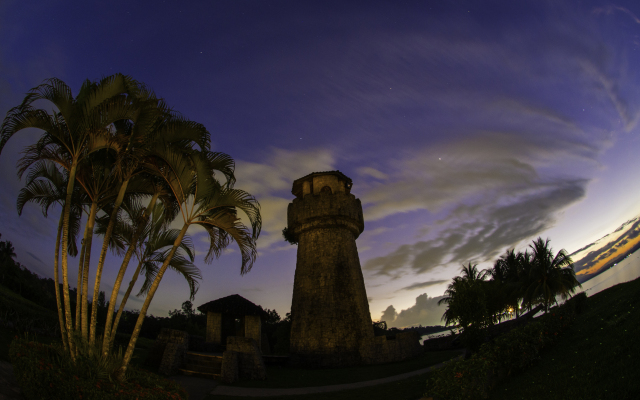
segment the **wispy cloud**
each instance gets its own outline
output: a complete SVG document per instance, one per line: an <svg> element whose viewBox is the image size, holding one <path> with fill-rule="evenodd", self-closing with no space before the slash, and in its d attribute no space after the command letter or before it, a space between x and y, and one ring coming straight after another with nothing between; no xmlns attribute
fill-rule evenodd
<svg viewBox="0 0 640 400"><path fill-rule="evenodd" d="M257 243L260 251L291 249L290 245L283 240L282 231L287 222L287 208L293 197L290 193L293 181L312 172L332 170L336 161L334 156L329 150L323 149L300 151L293 151L271 148L265 160L259 163L237 160L236 174L238 181L235 186L255 196L260 202L262 222L262 231Z"/></svg>
<svg viewBox="0 0 640 400"><path fill-rule="evenodd" d="M608 15L612 15L615 11L619 11L624 13L628 15L632 20L638 24L640 24L640 19L636 15L626 8L621 6L613 5L609 5L605 7L597 7L593 9L593 13L597 15L603 13Z"/></svg>
<svg viewBox="0 0 640 400"><path fill-rule="evenodd" d="M432 281L421 282L415 283L408 286L404 287L399 290L406 290L408 291L418 289L422 289L433 286L439 285L444 283L451 282L448 280L430 280Z"/></svg>

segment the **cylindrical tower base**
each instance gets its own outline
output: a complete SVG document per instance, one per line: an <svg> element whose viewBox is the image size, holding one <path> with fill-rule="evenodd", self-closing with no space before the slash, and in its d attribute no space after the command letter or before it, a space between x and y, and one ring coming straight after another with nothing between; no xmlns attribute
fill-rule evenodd
<svg viewBox="0 0 640 400"><path fill-rule="evenodd" d="M291 354L299 356L300 362L312 366L337 366L356 365L361 363L360 348L362 342L373 339L373 331L368 302L355 241L351 232L346 229L322 228L300 234L292 306Z"/></svg>

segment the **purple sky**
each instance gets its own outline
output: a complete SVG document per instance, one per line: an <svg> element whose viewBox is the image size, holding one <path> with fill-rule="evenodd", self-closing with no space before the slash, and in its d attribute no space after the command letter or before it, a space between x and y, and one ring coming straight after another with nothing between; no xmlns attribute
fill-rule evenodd
<svg viewBox="0 0 640 400"><path fill-rule="evenodd" d="M311 172L338 169L354 180L352 192L364 203L365 231L357 241L373 320L383 317L392 326L440 324L441 311L434 304L463 263L474 262L486 269L507 248L523 249L536 236L550 237L553 249L573 251L605 235L640 212L638 119L640 115L640 6L635 2L480 1L476 2L397 1L393 2L306 1L149 2L23 1L4 0L0 7L0 114L20 103L26 91L52 76L64 80L77 93L82 81L121 72L147 84L173 108L210 129L213 150L226 152L236 160L237 186L256 196L262 205L263 231L258 242L260 253L251 273L240 277L240 257L234 245L218 260L207 266L205 235L196 229L189 231L198 247L197 263L204 275L195 305L236 293L283 315L290 309L297 248L281 240L292 181ZM14 172L20 151L39 136L37 131L15 135L0 156L0 231L3 240L13 241L19 261L42 276L51 276L58 211L47 220L33 204L19 217L14 203L21 185ZM149 312L163 316L189 298L187 284L173 272L167 272ZM102 289L110 292L120 260L109 254ZM71 258L70 282L75 282L77 261ZM141 307L142 299L128 303L132 309ZM97 261L98 245L91 259Z"/></svg>

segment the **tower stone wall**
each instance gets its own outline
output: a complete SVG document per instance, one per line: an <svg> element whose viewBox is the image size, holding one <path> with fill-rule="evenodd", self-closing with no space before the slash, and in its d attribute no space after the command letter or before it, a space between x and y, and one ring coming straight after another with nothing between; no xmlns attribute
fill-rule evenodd
<svg viewBox="0 0 640 400"><path fill-rule="evenodd" d="M296 197L288 208L288 230L298 242L297 260L292 303L291 354L294 360L312 366L340 366L360 364L364 361L361 352L362 345L373 341L373 331L367 296L355 241L364 228L361 202L350 193L351 180L338 171L311 174L295 181L292 192Z"/></svg>

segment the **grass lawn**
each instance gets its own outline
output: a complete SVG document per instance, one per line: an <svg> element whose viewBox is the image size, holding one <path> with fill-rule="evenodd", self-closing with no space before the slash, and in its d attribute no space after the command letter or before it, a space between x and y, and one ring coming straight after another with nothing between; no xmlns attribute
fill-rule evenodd
<svg viewBox="0 0 640 400"><path fill-rule="evenodd" d="M490 397L494 400L545 399L617 399L640 399L640 343L637 336L640 331L640 279L630 282L617 285L589 297L587 301L587 308L552 348L542 354L538 364L498 386Z"/></svg>
<svg viewBox="0 0 640 400"><path fill-rule="evenodd" d="M459 356L461 351L428 352L415 359L399 362L385 364L335 369L299 369L288 367L267 366L267 373L268 379L264 381L241 381L232 386L252 388L289 388L323 386L350 383L373 380L397 375L425 368Z"/></svg>

